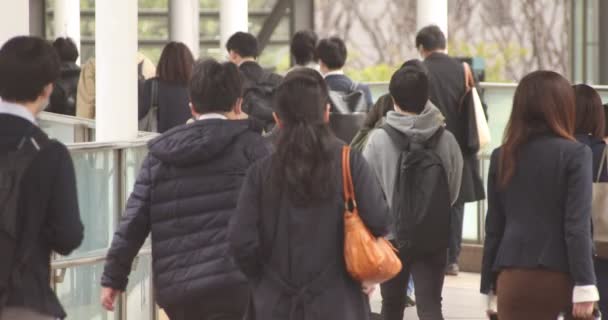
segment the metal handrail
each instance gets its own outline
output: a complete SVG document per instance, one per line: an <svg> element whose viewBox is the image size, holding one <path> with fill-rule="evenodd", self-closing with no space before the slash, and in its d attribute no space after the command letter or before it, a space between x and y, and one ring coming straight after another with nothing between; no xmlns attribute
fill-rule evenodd
<svg viewBox="0 0 608 320"><path fill-rule="evenodd" d="M85 256L70 258L63 258L55 260L51 262L51 269L54 270L68 269L80 266L91 265L106 261L107 257L108 250L104 249L105 250L98 250L91 252ZM150 247L148 246L141 249L138 253L136 257L138 257L146 255L150 255L152 251Z"/></svg>
<svg viewBox="0 0 608 320"><path fill-rule="evenodd" d="M89 142L79 143L67 144L68 149L71 151L104 150L111 150L132 148L146 146L149 141L158 136L158 134L148 133L133 140L127 141L105 142Z"/></svg>
<svg viewBox="0 0 608 320"><path fill-rule="evenodd" d="M93 129L95 128L95 121L91 119L84 118L64 115L48 112L42 112L38 117L39 120L53 122L61 124L72 125L81 125Z"/></svg>

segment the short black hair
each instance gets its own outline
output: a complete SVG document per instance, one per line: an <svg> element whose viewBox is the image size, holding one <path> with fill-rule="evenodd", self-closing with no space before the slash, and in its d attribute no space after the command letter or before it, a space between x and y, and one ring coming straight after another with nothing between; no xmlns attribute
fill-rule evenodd
<svg viewBox="0 0 608 320"><path fill-rule="evenodd" d="M311 62L316 60L316 55L315 53L318 40L318 36L312 31L307 30L303 30L295 33L292 39L290 46L290 51L297 65L305 65Z"/></svg>
<svg viewBox="0 0 608 320"><path fill-rule="evenodd" d="M258 42L256 38L252 34L243 32L236 32L227 40L226 47L227 51L234 51L239 55L244 58L249 57L257 58L258 54Z"/></svg>
<svg viewBox="0 0 608 320"><path fill-rule="evenodd" d="M417 68L409 66L397 70L390 80L389 91L396 105L403 111L419 114L423 111L429 98L429 81L425 72Z"/></svg>
<svg viewBox="0 0 608 320"><path fill-rule="evenodd" d="M417 49L421 46L428 51L432 51L442 49L446 49L447 43L445 35L437 25L430 25L423 28L417 33L415 41Z"/></svg>
<svg viewBox="0 0 608 320"><path fill-rule="evenodd" d="M0 48L0 97L6 101L29 102L35 101L43 91L44 87L54 82L59 78L60 72L60 61L56 52L48 42L39 37L23 36L19 36L11 39Z"/></svg>
<svg viewBox="0 0 608 320"><path fill-rule="evenodd" d="M230 112L238 99L242 97L242 89L243 91L242 79L237 66L230 62L220 63L213 59L198 60L194 65L192 77L190 84L190 96L194 109L200 114L215 112Z"/></svg>
<svg viewBox="0 0 608 320"><path fill-rule="evenodd" d="M78 49L76 45L72 39L68 37L64 38L60 37L53 42L53 46L59 56L60 60L63 62L74 62L78 59L79 55Z"/></svg>
<svg viewBox="0 0 608 320"><path fill-rule="evenodd" d="M337 37L331 37L326 39L322 39L317 46L317 56L328 68L332 70L341 69L345 64L347 57L347 49L345 44L343 40Z"/></svg>

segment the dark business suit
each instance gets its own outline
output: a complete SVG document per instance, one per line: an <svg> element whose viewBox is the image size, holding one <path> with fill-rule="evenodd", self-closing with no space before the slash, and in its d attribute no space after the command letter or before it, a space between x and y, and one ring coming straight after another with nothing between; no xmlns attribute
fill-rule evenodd
<svg viewBox="0 0 608 320"><path fill-rule="evenodd" d="M355 84L352 80L345 75L339 74L332 74L325 77L325 80L328 86L329 90L334 91L349 93L353 91L352 89ZM368 109L369 110L373 104L373 99L369 88L366 84L357 83L354 90L359 90L363 92Z"/></svg>
<svg viewBox="0 0 608 320"><path fill-rule="evenodd" d="M593 268L591 228L592 166L592 151L585 145L544 133L536 136L522 146L516 159L516 169L514 175L506 187L498 188L498 165L501 148L495 150L492 155L488 184L488 210L486 220L486 235L482 268L481 292L486 293L496 290L496 281L501 270L527 269L552 271L568 275L574 286L594 285L596 281ZM553 289L546 288L537 295L545 295ZM501 292L498 288L499 300Z"/></svg>
<svg viewBox="0 0 608 320"><path fill-rule="evenodd" d="M466 129L469 119L467 119L468 113L462 112L460 106L462 98L466 91L463 63L443 53L436 52L425 58L424 63L428 70L429 80L429 93L430 99L440 110L445 117L447 129L454 135L461 147L464 163L463 167L462 182L459 198L452 208L451 231L448 258L448 264L456 264L461 250L462 233L464 212L464 203L477 201L485 198L484 190L480 174L477 150L469 150L465 149L467 138Z"/></svg>

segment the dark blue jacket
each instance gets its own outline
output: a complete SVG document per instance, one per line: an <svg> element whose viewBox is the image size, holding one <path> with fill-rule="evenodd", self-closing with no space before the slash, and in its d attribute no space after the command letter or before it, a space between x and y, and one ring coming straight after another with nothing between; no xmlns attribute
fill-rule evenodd
<svg viewBox="0 0 608 320"><path fill-rule="evenodd" d="M126 211L113 240L101 282L103 286L122 290L126 288L132 262L147 237L151 232L154 281L158 304L162 307L178 305L186 300L199 299L219 288L238 286L246 283L245 277L239 272L228 253L227 228L236 206L239 191L247 170L255 161L269 154L269 150L261 134L261 129L248 120L229 120L209 119L174 128L148 144L150 153L144 162L133 191L128 201Z"/></svg>
<svg viewBox="0 0 608 320"><path fill-rule="evenodd" d="M330 144L334 152L330 160L334 167L334 173L326 178L336 180L334 191L328 199L320 203L302 206L293 202L285 191L285 186L276 184L271 178L273 156L252 165L244 182L235 216L232 221L229 235L236 262L249 279L252 286L252 300L246 319L272 320L301 319L337 319L360 320L370 319L369 298L361 290L361 285L350 277L346 270L344 259L344 207L341 160L342 143L336 139ZM351 170L360 217L373 235L382 236L387 234L391 221L384 195L375 175L363 157L354 151L351 155Z"/></svg>
<svg viewBox="0 0 608 320"><path fill-rule="evenodd" d="M351 93L354 82L349 78L345 75L337 74L333 74L325 77L325 80L328 86L329 90L342 92ZM369 110L373 104L373 100L371 92L368 86L359 82L356 86L356 90L361 90L364 94L365 100L367 104Z"/></svg>
<svg viewBox="0 0 608 320"><path fill-rule="evenodd" d="M591 214L592 184L592 152L586 145L547 134L538 135L522 146L517 155L515 174L505 188L498 187L498 166L501 148L496 149L492 154L488 182L488 210L486 220L486 235L482 265L481 292L486 293L495 289L495 284L498 273L505 268L540 268L569 274L576 286L591 285L596 283L592 259Z"/></svg>

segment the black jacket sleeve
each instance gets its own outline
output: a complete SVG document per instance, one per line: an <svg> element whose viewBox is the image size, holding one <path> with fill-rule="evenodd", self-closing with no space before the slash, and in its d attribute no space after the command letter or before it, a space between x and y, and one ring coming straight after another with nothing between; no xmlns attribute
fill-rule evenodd
<svg viewBox="0 0 608 320"><path fill-rule="evenodd" d="M144 161L133 190L128 200L125 213L119 226L113 238L111 247L108 252L107 259L101 281L101 286L125 291L128 281L128 276L131 270L133 260L139 251L150 231L150 194L152 182L151 169L154 159L149 155Z"/></svg>
<svg viewBox="0 0 608 320"><path fill-rule="evenodd" d="M260 233L260 210L261 204L260 199L261 195L259 191L262 187L260 184L261 180L257 169L258 165L254 165L249 170L244 181L238 201L236 211L230 223L228 236L232 253L237 265L246 276L251 279L258 279L262 271L262 265Z"/></svg>
<svg viewBox="0 0 608 320"><path fill-rule="evenodd" d="M80 246L84 236L84 228L80 216L77 193L75 174L73 163L69 153L67 149L64 145L57 143L57 165L53 182L54 187L52 188L49 206L49 214L46 225L45 236L52 250L62 255L67 255Z"/></svg>
<svg viewBox="0 0 608 320"><path fill-rule="evenodd" d="M576 286L594 285L596 282L593 264L592 252L593 248L591 232L591 221L592 185L592 156L591 151L588 147L581 144L576 152L572 152L565 172L568 185L567 190L564 225L567 254L571 276Z"/></svg>
<svg viewBox="0 0 608 320"><path fill-rule="evenodd" d="M495 287L497 275L493 270L494 263L503 235L505 227L505 216L504 211L497 194L497 188L498 157L499 151L495 150L492 155L490 165L487 185L488 197L488 209L486 217L485 232L486 231L483 257L482 262L481 285L481 292L485 294L495 291Z"/></svg>
<svg viewBox="0 0 608 320"><path fill-rule="evenodd" d="M373 235L377 237L384 236L389 233L389 226L391 222L391 218L386 200L383 192L375 174L371 169L367 162L359 152L351 152L351 173L355 190L355 195L359 210L360 216Z"/></svg>

